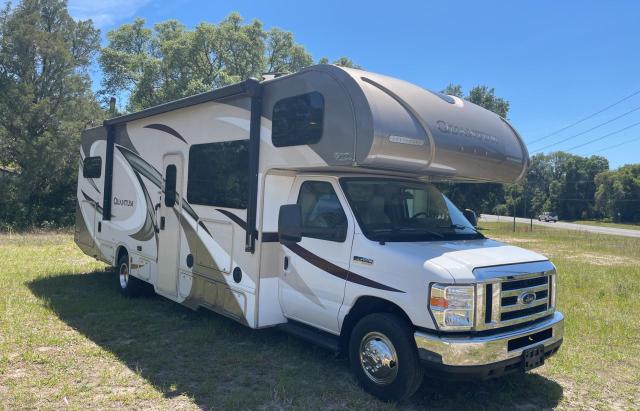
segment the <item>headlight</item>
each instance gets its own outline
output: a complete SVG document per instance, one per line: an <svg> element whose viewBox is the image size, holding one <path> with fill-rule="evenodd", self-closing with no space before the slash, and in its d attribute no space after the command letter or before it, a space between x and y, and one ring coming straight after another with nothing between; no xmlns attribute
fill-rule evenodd
<svg viewBox="0 0 640 411"><path fill-rule="evenodd" d="M474 321L475 303L475 287L470 285L458 285L432 284L430 292L429 308L439 328L443 330L469 330L473 327Z"/></svg>

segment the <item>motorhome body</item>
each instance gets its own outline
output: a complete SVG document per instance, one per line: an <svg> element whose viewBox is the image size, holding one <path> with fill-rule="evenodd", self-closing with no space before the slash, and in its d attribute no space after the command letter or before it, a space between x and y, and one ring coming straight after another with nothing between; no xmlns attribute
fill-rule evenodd
<svg viewBox="0 0 640 411"><path fill-rule="evenodd" d="M460 211L428 182L434 179L517 182L528 167L528 153L520 137L504 119L463 99L434 93L400 80L359 70L321 65L263 82L252 80L105 121L103 126L85 131L82 136L75 240L85 253L116 267L122 292L133 294L144 282L152 285L156 293L193 308L206 307L254 328L277 326L348 354L362 386L382 398L403 398L415 391L424 371L487 377L539 365L561 345L564 319L555 309L556 269L544 256L484 238L469 224Z"/></svg>

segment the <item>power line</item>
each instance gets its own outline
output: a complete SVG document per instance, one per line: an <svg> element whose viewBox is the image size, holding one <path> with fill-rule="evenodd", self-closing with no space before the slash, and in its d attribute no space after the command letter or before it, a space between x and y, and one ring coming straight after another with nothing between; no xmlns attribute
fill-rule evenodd
<svg viewBox="0 0 640 411"><path fill-rule="evenodd" d="M635 138L624 141L614 145L609 146L599 150L593 152L588 155L589 156L605 151L616 148L629 143L637 141L640 141L640 137L635 137Z"/></svg>
<svg viewBox="0 0 640 411"><path fill-rule="evenodd" d="M534 144L540 141L544 140L561 132L577 125L587 120L592 118L601 113L623 102L638 94L640 94L640 90L639 90L609 105L604 108L593 113L577 121L559 129L531 142L530 144Z"/></svg>
<svg viewBox="0 0 640 411"><path fill-rule="evenodd" d="M636 111L640 110L640 106L638 106L629 111L626 112L618 116L604 122L600 123L593 127L577 134L568 137L561 140L557 142L546 145L539 149L535 150L535 152L539 152L545 149L556 145L561 144L574 138L583 135L587 133L610 123L628 115Z"/></svg>
<svg viewBox="0 0 640 411"><path fill-rule="evenodd" d="M636 122L636 123L610 133L604 135L600 137L590 140L586 142L570 148L564 151L568 151L576 149L603 139L612 135L614 135L626 130L637 126L640 125L640 122Z"/></svg>

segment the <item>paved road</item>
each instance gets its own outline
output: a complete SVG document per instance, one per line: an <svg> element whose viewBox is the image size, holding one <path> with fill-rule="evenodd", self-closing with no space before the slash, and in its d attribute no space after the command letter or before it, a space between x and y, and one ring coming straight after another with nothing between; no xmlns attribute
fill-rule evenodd
<svg viewBox="0 0 640 411"><path fill-rule="evenodd" d="M586 225L564 222L558 222L554 223L550 222L541 222L535 219L534 218L533 224L547 227L572 230L614 235L633 237L640 237L640 230L626 229L601 226ZM512 222L514 217L481 214L479 221L493 221ZM517 217L515 222L529 224L530 219Z"/></svg>

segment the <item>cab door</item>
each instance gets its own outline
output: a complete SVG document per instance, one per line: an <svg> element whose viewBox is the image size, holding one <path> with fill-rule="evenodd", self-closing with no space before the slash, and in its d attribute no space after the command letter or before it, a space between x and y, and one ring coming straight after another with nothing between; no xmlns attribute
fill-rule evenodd
<svg viewBox="0 0 640 411"><path fill-rule="evenodd" d="M302 240L298 243L282 245L283 257L283 270L280 276L279 295L281 306L285 316L332 332L339 332L338 321L338 313L343 301L347 275L349 267L354 224L345 200L341 193L337 181L327 178L299 178L294 184L288 203L297 203L302 209Z"/></svg>
<svg viewBox="0 0 640 411"><path fill-rule="evenodd" d="M158 276L156 284L156 288L161 294L173 297L177 295L178 268L180 248L180 227L182 196L183 168L182 156L178 154L168 154L163 157L163 176L164 186L158 214L159 218L158 249Z"/></svg>

